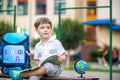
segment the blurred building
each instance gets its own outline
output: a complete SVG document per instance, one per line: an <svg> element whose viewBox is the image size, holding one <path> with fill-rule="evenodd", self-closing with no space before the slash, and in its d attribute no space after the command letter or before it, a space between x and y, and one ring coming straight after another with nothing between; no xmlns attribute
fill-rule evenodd
<svg viewBox="0 0 120 80"><path fill-rule="evenodd" d="M119 10L120 4L119 6L120 0L112 0L112 16L113 20L112 31L112 46L117 48L120 49L120 44L119 46L120 42L120 15L119 17L120 11ZM110 29L108 24L105 28L104 25L103 25L101 26L96 27L97 31L97 35L96 33L97 37L97 42L99 45L102 44L104 45L105 44L109 45L110 37L109 35ZM110 16L108 12L109 12L109 9L98 9L97 13L98 17L97 15L98 18L96 19L109 19ZM98 0L97 4L98 6L103 5L103 6L108 5L109 5L109 0L105 0L105 1Z"/></svg>
<svg viewBox="0 0 120 80"><path fill-rule="evenodd" d="M88 60L90 56L90 54L89 54L91 50L98 48L105 48L103 47L108 46L109 48L110 44L110 15L109 11L110 13L110 8L97 8L96 11L96 19L89 20L85 19L87 20L82 23L86 25L85 26L87 34L86 45L85 44L82 48L82 53L85 53L82 55L82 59ZM112 0L112 19L113 17L112 24L113 22L112 27L112 48L117 47L115 48L120 49L120 44L119 46L120 42L120 15L119 17L120 12L119 10L120 4L119 6L120 0ZM110 4L110 0L96 0L96 5L99 6L109 6Z"/></svg>
<svg viewBox="0 0 120 80"><path fill-rule="evenodd" d="M34 23L37 17L45 16L51 19L54 27L54 25L57 25L58 21L58 5L61 4L61 7L70 7L87 6L109 6L109 1L111 0L3 0L3 5L1 9L5 9L3 10L9 9L13 9L14 5L16 5L17 13L16 21L17 27L17 31L20 32L25 32L29 33L31 39L36 37L37 33L36 35L34 28ZM85 25L85 29L87 33L87 35L85 43L88 46L83 49L85 51L87 47L91 49L96 48L96 44L97 42L97 46L103 47L105 45L109 45L109 25L109 8L102 8L100 9L93 8L89 9L81 9L63 10L61 13L62 20L64 18L69 18L78 20L79 22L83 22ZM117 26L117 30L116 28L113 28L113 37L112 41L113 43L113 47L116 47L120 49L120 45L117 44L120 44L120 31L119 27L120 23L120 15L119 17L120 12L118 8L120 7L119 2L120 4L120 0L112 0L113 14L113 22L115 27ZM13 12L1 12L0 15L0 20L8 21L12 23L13 23ZM102 22L107 21L105 24L99 24L99 23L96 25L97 24L86 23L90 21L91 20L96 23L96 22L100 22L102 19ZM82 52L88 54L89 53L89 49L88 48L87 52ZM86 54L85 55L85 57L87 57Z"/></svg>
<svg viewBox="0 0 120 80"><path fill-rule="evenodd" d="M82 6L86 3L85 2L84 0L3 0L3 4L2 9L13 9L14 5L16 5L17 13L16 21L17 23L17 30L19 31L23 31L29 33L31 36L31 38L34 38L36 34L35 35L34 28L34 23L36 19L37 18L41 16L45 16L50 18L52 20L53 24L53 25L57 25L58 21L58 5L61 4L61 7L69 7L78 6ZM84 14L83 10L64 10L60 13L62 14L62 18L67 18L76 19L80 21L81 22L82 22L85 16L83 16ZM1 16L0 20L11 21L9 22L13 23L13 12L3 12L1 13L0 14L0 18Z"/></svg>
<svg viewBox="0 0 120 80"><path fill-rule="evenodd" d="M93 30L94 33L93 34L97 44L101 47L105 47L103 46L105 45L109 46L110 42L110 13L109 15L110 9L108 8L100 8L102 9L97 9L97 13L95 14L97 14L97 18L94 20L89 20L84 22L85 25L86 23L86 26L90 26L94 27L95 30ZM120 6L120 4L119 6L120 0L112 0L112 15L113 21L112 19L113 24L112 27L112 43L113 47L115 47L119 49L120 49L120 45L117 44L120 44L120 15L119 17L120 11L118 11ZM105 1L101 0L97 0L97 6L109 6L110 4L110 0L103 0Z"/></svg>

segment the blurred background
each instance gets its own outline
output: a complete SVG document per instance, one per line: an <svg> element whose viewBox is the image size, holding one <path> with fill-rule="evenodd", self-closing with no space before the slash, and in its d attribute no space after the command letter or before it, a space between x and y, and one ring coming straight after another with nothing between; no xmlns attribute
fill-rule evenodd
<svg viewBox="0 0 120 80"><path fill-rule="evenodd" d="M90 67L96 68L94 67L106 68L106 66L109 70L109 58L110 36L110 19L109 8L91 8L89 9L82 9L62 10L61 13L61 41L63 45L67 51L68 57L67 55L66 69L73 69L74 62L78 59L81 59L87 61ZM14 30L13 26L14 22L14 12L12 11L4 11L4 12L1 10L9 10L14 9L14 5L16 5L16 32L24 32L29 34L30 36L31 53L34 54L34 45L40 40L34 29L34 23L37 17L47 17L51 19L53 24L53 27L55 31L53 34L54 37L56 37L58 30L58 19L59 21L58 14L58 8L59 4L61 4L61 8L71 7L90 6L109 6L111 1L107 0L0 0L0 40L4 33L13 32ZM119 13L120 15L119 6L120 0L113 0L112 7L112 19L113 17L112 24L112 48L114 49L115 47L115 51L113 50L113 53L115 54L113 58L114 65L116 66L115 68L116 72L120 72L120 44L120 18ZM107 51L107 53L105 53L105 48Z"/></svg>

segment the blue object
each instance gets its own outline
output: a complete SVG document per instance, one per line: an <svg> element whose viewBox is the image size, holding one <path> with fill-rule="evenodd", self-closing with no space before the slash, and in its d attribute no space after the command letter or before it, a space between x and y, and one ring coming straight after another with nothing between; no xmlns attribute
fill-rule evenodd
<svg viewBox="0 0 120 80"><path fill-rule="evenodd" d="M4 35L3 35L1 43L0 59L0 65L2 68L3 73L8 74L11 69L13 70L17 68L15 67L20 67L21 69L25 69L30 67L30 63L29 48L29 35L25 33L8 33Z"/></svg>
<svg viewBox="0 0 120 80"><path fill-rule="evenodd" d="M92 20L84 21L83 24L90 25L109 25L110 23L110 19L95 19L97 20ZM115 23L115 19L112 20L113 24Z"/></svg>
<svg viewBox="0 0 120 80"><path fill-rule="evenodd" d="M8 72L10 73L9 74L12 80L23 80L22 76L21 78L20 75L19 71L12 70Z"/></svg>
<svg viewBox="0 0 120 80"><path fill-rule="evenodd" d="M81 58L81 52L80 51L75 54L75 58Z"/></svg>
<svg viewBox="0 0 120 80"><path fill-rule="evenodd" d="M86 62L82 60L78 60L75 64L74 67L76 72L79 72L77 73L82 74L86 72L87 68L87 63Z"/></svg>
<svg viewBox="0 0 120 80"><path fill-rule="evenodd" d="M7 43L12 44L19 44L27 40L29 37L27 34L23 33L8 33L3 36L3 40Z"/></svg>
<svg viewBox="0 0 120 80"><path fill-rule="evenodd" d="M20 76L20 72L19 71L23 69L20 67L13 67L15 68L11 68L9 71L9 76L10 76L12 80L22 80L24 79Z"/></svg>
<svg viewBox="0 0 120 80"><path fill-rule="evenodd" d="M112 25L112 30L120 30L120 25ZM107 26L107 29L110 30L110 26Z"/></svg>

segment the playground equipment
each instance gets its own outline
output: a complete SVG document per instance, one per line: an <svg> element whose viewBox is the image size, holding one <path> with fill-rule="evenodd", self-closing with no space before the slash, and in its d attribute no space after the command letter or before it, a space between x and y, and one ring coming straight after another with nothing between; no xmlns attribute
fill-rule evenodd
<svg viewBox="0 0 120 80"><path fill-rule="evenodd" d="M83 73L84 75L87 69L87 63L85 61L81 60L77 60L74 65L74 68L76 72L80 74L80 77L77 78L84 78L83 75Z"/></svg>
<svg viewBox="0 0 120 80"><path fill-rule="evenodd" d="M109 8L110 10L109 9L110 19L110 49L109 47L110 53L110 57L109 55L110 59L109 61L110 65L110 80L112 80L112 0L108 0L110 1L108 6L91 6L81 7L83 6L79 7L67 7L69 8L65 7L67 8L61 7L61 3L58 8L59 9L58 20L59 21L58 28L57 38L60 40L61 38L61 32L60 34L61 30L61 12L62 10L66 10L79 9L84 9L97 8Z"/></svg>
<svg viewBox="0 0 120 80"><path fill-rule="evenodd" d="M3 5L3 0L0 0L0 13L5 12L14 12L14 32L16 32L16 7L15 5L13 9L2 10L4 9L2 9Z"/></svg>

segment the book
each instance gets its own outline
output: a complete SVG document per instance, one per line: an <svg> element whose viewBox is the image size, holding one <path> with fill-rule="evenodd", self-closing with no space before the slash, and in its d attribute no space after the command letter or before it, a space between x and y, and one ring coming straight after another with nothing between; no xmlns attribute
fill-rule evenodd
<svg viewBox="0 0 120 80"><path fill-rule="evenodd" d="M52 56L51 56L44 60L40 65L29 68L19 71L22 72L29 71L37 69L44 65L45 63L49 62L56 65L61 65L61 62L58 61L58 56L56 55Z"/></svg>

